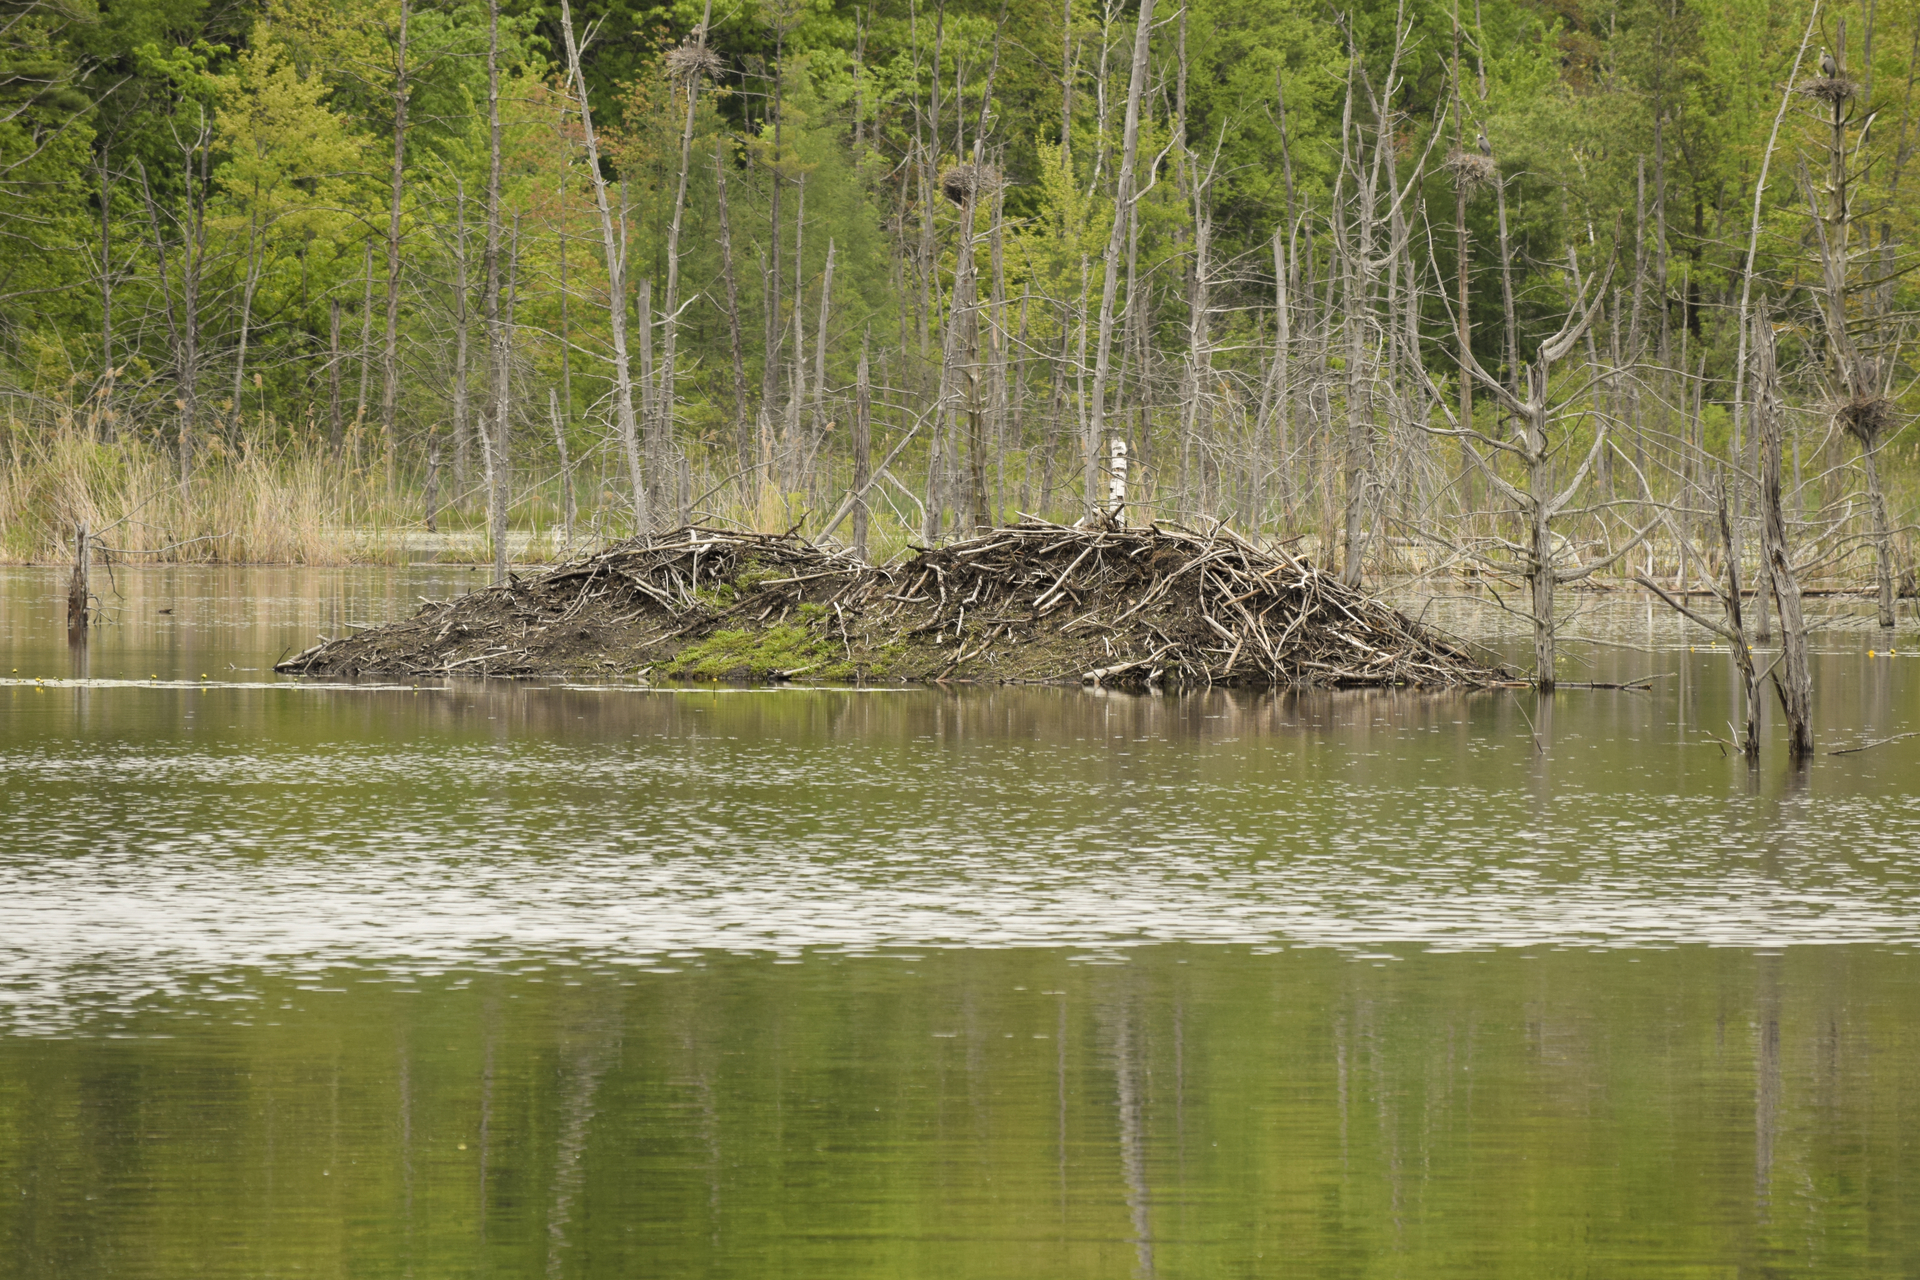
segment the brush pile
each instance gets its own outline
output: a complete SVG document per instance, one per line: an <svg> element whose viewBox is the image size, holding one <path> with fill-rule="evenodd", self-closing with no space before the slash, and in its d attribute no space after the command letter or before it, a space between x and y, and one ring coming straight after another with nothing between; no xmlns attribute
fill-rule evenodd
<svg viewBox="0 0 1920 1280"><path fill-rule="evenodd" d="M323 641L275 668L297 674L439 676L468 674L502 676L605 673L609 669L631 670L645 662L636 655L709 633L724 625L758 626L827 589L863 582L873 571L844 552L823 549L791 537L691 527L617 543L594 556L447 601L427 603L414 618Z"/></svg>
<svg viewBox="0 0 1920 1280"><path fill-rule="evenodd" d="M1028 522L923 553L898 573L904 588L885 598L896 603L877 620L914 619L918 634L953 635L953 657L944 672L967 673L978 663L983 674L1029 665L1022 653L1044 654L1096 684L1145 685L1173 677L1183 683L1372 685L1482 683L1497 675L1402 614L1277 547L1262 548L1223 528L1200 534L1168 526L1092 529Z"/></svg>
<svg viewBox="0 0 1920 1280"><path fill-rule="evenodd" d="M1316 685L1479 685L1502 675L1395 610L1277 547L1260 547L1223 528L1200 533L1166 526L1081 528L1031 521L916 554L902 566L876 568L789 536L748 534L697 527L625 542L580 562L421 610L413 619L319 644L277 668L305 675L549 675L630 672L672 677L1069 681L1129 687L1161 684Z"/></svg>

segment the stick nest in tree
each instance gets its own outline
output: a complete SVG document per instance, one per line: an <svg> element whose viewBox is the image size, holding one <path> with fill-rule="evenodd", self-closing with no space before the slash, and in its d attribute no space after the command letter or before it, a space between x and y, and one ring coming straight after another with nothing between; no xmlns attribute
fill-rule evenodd
<svg viewBox="0 0 1920 1280"><path fill-rule="evenodd" d="M1831 77L1818 77L1802 82L1796 90L1802 95L1826 103L1836 108L1856 94L1857 84L1845 75Z"/></svg>
<svg viewBox="0 0 1920 1280"><path fill-rule="evenodd" d="M1896 425L1894 403L1886 397L1859 397L1844 403L1837 409L1836 416L1845 431L1863 444L1870 447L1879 436Z"/></svg>
<svg viewBox="0 0 1920 1280"><path fill-rule="evenodd" d="M1457 188L1469 191L1493 186L1497 178L1497 167L1493 158L1476 152L1456 149L1449 154L1443 165Z"/></svg>
<svg viewBox="0 0 1920 1280"><path fill-rule="evenodd" d="M954 204L964 206L970 196L978 198L988 196L1000 187L1001 175L992 165L976 165L970 162L962 162L950 166L941 172L939 180L942 192Z"/></svg>
<svg viewBox="0 0 1920 1280"><path fill-rule="evenodd" d="M1080 528L1029 520L915 554L902 565L869 566L847 552L784 536L690 527L616 544L591 557L424 608L414 617L318 644L275 669L305 675L414 677L648 674L654 677L860 681L943 680L1152 685L1484 686L1503 676L1424 625L1277 546L1261 547L1225 529L1191 531L1168 525Z"/></svg>
<svg viewBox="0 0 1920 1280"><path fill-rule="evenodd" d="M717 79L724 70L723 60L706 43L690 41L668 51L665 58L668 75L673 81L683 84L695 78Z"/></svg>

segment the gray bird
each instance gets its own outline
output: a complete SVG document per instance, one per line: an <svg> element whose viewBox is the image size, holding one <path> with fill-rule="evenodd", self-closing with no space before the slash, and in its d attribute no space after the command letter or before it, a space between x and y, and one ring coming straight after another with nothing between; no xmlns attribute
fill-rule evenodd
<svg viewBox="0 0 1920 1280"><path fill-rule="evenodd" d="M1491 158L1493 154L1492 147L1484 131L1480 131L1477 137L1477 146L1479 151L1486 157Z"/></svg>
<svg viewBox="0 0 1920 1280"><path fill-rule="evenodd" d="M1837 78L1839 71L1837 63L1833 55L1823 47L1821 53L1819 64L1822 76L1829 79Z"/></svg>

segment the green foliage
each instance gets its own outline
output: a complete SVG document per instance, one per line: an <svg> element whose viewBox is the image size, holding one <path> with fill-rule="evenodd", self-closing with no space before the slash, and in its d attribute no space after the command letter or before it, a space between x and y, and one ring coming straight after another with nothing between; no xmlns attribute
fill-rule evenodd
<svg viewBox="0 0 1920 1280"><path fill-rule="evenodd" d="M352 452L419 479L429 441L451 443L470 503L485 371L486 8L474 0L409 8L395 339L400 401L391 427L380 420L401 0L271 0L237 9L181 0L90 8L84 1L22 17L0 43L0 379L27 396L113 394L109 425L160 449L181 430L191 390L201 432L229 451L312 449L330 440L336 412ZM1411 250L1393 269L1420 277L1421 358L1449 376L1455 192L1438 162L1485 130L1502 179L1521 349L1557 326L1570 298L1569 253L1588 277L1616 269L1605 323L1627 358L1705 360L1707 414L1732 399L1735 307L1759 162L1806 19L1805 2L1543 7L1514 0L1471 6L1455 66L1452 4L1369 4L1336 14L1304 0L1201 1L1159 14L1139 141L1144 192L1121 283L1116 383L1152 485L1170 483L1204 453L1163 410L1188 348L1197 207L1210 226L1208 334L1222 422L1253 414L1273 337L1272 239L1279 228L1299 271L1294 304L1339 323L1349 283L1331 243L1354 200L1353 139L1385 135L1394 181L1427 169L1400 213ZM1082 357L1112 224L1132 16L1094 6L772 0L713 11L714 77L698 80L679 246L674 412L648 468L690 463L695 498L749 475L792 499L765 520L830 509L849 468L846 396L863 336L872 334L876 447L886 449L934 405L951 341L965 215L937 189L940 169L968 158L984 119L984 159L1001 176L1003 310L994 316L1014 355L995 477L1003 505L1039 502L1066 469L1088 401ZM559 4L541 0L502 16L502 282L513 316L515 466L551 475L559 463L545 398L557 395L561 439L597 478L589 506L618 504L624 466L610 451L613 292L577 102L559 67ZM572 20L595 33L584 68L627 277L623 311L636 376L645 334L658 358L688 95L667 57L701 22L697 0L584 0ZM1848 56L1875 124L1861 161L1876 247L1912 242L1910 56L1915 0L1889 0L1870 57L1856 29ZM1796 104L1761 198L1760 289L1804 311L1813 274L1796 171L1817 144L1817 124ZM1472 343L1489 370L1506 365L1498 200L1481 188L1466 205ZM973 269L983 302L993 287L993 200L975 209ZM893 465L897 478L931 474L927 429ZM1917 275L1895 271L1883 308L1910 315ZM1339 382L1353 353L1329 340L1313 368ZM731 262L721 252L719 172L726 175ZM809 476L763 475L762 451ZM1388 120L1369 118L1392 76ZM1314 429L1347 413L1335 398Z"/></svg>

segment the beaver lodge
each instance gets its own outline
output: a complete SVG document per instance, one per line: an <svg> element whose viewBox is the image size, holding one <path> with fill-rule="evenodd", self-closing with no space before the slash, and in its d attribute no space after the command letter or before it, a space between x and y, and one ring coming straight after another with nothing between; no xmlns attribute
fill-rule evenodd
<svg viewBox="0 0 1920 1280"><path fill-rule="evenodd" d="M905 680L1073 681L1132 687L1172 684L1375 686L1484 684L1501 677L1446 639L1279 547L1260 547L1223 528L1201 533L1169 526L1080 528L1029 520L880 567L791 536L743 533L696 526L618 543L591 557L421 609L413 618L322 642L276 667L281 672L335 676L539 676L638 675L653 678L897 682Z"/></svg>

